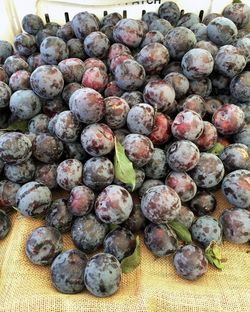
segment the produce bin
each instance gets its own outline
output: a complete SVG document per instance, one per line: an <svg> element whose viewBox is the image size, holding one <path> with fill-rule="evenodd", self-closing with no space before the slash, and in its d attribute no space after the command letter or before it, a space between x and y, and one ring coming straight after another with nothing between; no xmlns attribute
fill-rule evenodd
<svg viewBox="0 0 250 312"><path fill-rule="evenodd" d="M194 281L185 280L177 275L172 264L171 256L167 257L156 257L144 246L142 234L140 235L141 249L141 263L134 271L122 275L121 285L118 291L110 297L104 298L96 298L85 290L81 293L72 295L59 293L52 285L50 277L50 267L44 267L32 264L25 254L25 242L32 230L44 224L42 220L24 217L18 212L11 212L11 231L4 240L0 240L0 312L97 312L101 311L108 312L126 311L131 312L199 312L250 312L250 245L246 243L238 245L223 241L222 248L224 270L218 270L210 265L207 274ZM105 13L118 12L125 17L140 18L143 12L153 11L157 12L159 5L165 1L158 0L137 1L125 0L120 2L113 0L100 1L96 0L87 1L79 0L66 1L60 0L47 0L27 1L8 0L0 2L0 39L8 40L12 43L15 35L21 32L21 21L24 15L31 13L37 14L45 20L45 15L52 21L61 24L65 23L65 11L71 20L75 14L82 11L88 11L96 14L100 19ZM186 1L180 0L175 2L186 12L193 12L206 15L211 12L220 12L231 1L218 1L210 0L199 2L192 0ZM216 191L217 207L212 216L218 218L223 210L232 206L224 197L220 191ZM64 250L75 248L69 234L63 234ZM69 193L54 191L54 198L66 198ZM250 5L250 0L243 2Z"/></svg>

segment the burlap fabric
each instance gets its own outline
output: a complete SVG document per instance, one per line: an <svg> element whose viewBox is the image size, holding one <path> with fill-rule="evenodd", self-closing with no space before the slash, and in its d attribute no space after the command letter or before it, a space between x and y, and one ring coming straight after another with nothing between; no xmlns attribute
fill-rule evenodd
<svg viewBox="0 0 250 312"><path fill-rule="evenodd" d="M207 274L199 280L192 282L181 279L176 275L169 257L156 258L142 245L142 263L133 273L123 274L121 287L117 293L111 297L102 299L96 298L85 291L76 295L66 295L58 293L50 283L50 267L41 267L31 264L25 255L24 248L26 238L33 229L43 224L42 221L24 218L15 213L12 219L12 229L5 241L0 241L0 311L9 312L78 312L82 311L133 312L145 311L152 312L178 312L204 311L215 312L221 311L225 312L229 311L250 312L250 246L246 244L240 246L227 243L223 243L223 256L228 259L225 265L225 269L221 272L210 266ZM229 206L221 194L217 192L218 207L215 216L219 215L220 211ZM68 235L64 235L64 250L74 247Z"/></svg>

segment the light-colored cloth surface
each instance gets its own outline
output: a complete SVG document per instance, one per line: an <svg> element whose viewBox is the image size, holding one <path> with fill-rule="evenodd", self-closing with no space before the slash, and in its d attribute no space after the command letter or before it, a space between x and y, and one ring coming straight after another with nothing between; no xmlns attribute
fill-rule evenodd
<svg viewBox="0 0 250 312"><path fill-rule="evenodd" d="M184 280L177 276L172 265L171 257L156 258L142 245L142 263L136 270L123 276L121 286L118 292L111 297L102 299L96 298L85 291L75 295L64 295L56 291L50 283L50 267L42 267L31 264L24 253L26 238L33 229L43 224L40 220L29 219L19 216L15 213L12 218L12 228L7 238L0 242L0 312L78 312L82 311L91 312L98 311L113 312L137 312L141 311L156 312L174 312L178 311L185 312L194 312L199 311L220 312L250 312L250 248L249 244L235 245L228 243L223 243L223 257L227 259L224 270L220 272L210 266L207 274L198 280L192 282ZM224 208L230 207L218 191L216 197L218 201L217 211L213 215L217 217ZM64 250L74 247L69 235L64 235Z"/></svg>

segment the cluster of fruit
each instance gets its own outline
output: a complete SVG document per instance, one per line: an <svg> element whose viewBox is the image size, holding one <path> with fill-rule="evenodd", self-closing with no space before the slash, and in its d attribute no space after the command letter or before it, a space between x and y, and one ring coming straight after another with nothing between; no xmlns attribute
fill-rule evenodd
<svg viewBox="0 0 250 312"><path fill-rule="evenodd" d="M102 297L114 294L119 286L123 261L138 254L138 240L134 234L143 230L145 246L156 256L173 255L173 264L178 274L186 279L193 280L203 275L208 269L208 260L221 269L218 247L223 238L235 243L247 243L250 239L250 108L250 73L247 68L250 57L250 35L245 27L250 19L250 7L241 3L226 6L222 14L211 13L202 20L194 13L183 14L174 2L168 1L161 5L158 12L147 12L138 20L123 18L117 13L109 13L100 22L94 14L83 12L76 14L71 21L62 26L52 22L45 24L39 16L28 14L22 20L23 32L15 37L15 52L10 42L0 41L0 205L3 210L14 206L23 216L44 218L45 226L35 229L27 239L26 254L33 263L39 265L51 265L51 276L54 286L63 293L78 293L86 287L92 294ZM220 188L233 208L224 210L218 221L211 216L216 207L216 199L211 192ZM11 226L6 212L0 210L0 239L4 238ZM62 233L69 232L77 249L63 251ZM56 187L68 192L68 197L52 201L52 192ZM85 253L98 252L102 246L104 251L88 258Z"/></svg>

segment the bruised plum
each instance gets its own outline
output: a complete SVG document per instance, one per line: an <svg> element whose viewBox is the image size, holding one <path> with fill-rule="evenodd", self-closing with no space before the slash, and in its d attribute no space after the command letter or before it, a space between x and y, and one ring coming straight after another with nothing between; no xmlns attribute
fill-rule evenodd
<svg viewBox="0 0 250 312"><path fill-rule="evenodd" d="M203 190L204 191L199 191L191 201L190 204L190 208L196 216L201 216L205 215L210 214L216 209L217 203L215 196L211 193L207 191Z"/></svg>
<svg viewBox="0 0 250 312"><path fill-rule="evenodd" d="M29 236L26 242L26 247L25 251L28 258L33 264L45 266L51 264L54 258L62 251L63 247L63 242L62 237L60 233L56 228L42 226L44 227L39 227L33 230Z"/></svg>
<svg viewBox="0 0 250 312"><path fill-rule="evenodd" d="M34 157L42 162L47 163L53 163L59 160L63 153L63 145L61 141L55 137L50 135L46 133L41 133L36 136L33 142L33 155Z"/></svg>
<svg viewBox="0 0 250 312"><path fill-rule="evenodd" d="M118 289L120 284L122 271L121 272L121 267L119 261L112 255L105 253L98 253L89 259L86 266L84 273L84 280L86 287L90 292L92 294L98 297L105 297L113 295Z"/></svg>
<svg viewBox="0 0 250 312"><path fill-rule="evenodd" d="M61 93L63 89L64 85L63 75L57 67L52 65L44 65L40 66L32 72L30 79L30 83L31 87L36 94L40 97L46 99L52 99Z"/></svg>
<svg viewBox="0 0 250 312"><path fill-rule="evenodd" d="M129 256L133 253L136 246L136 242L134 234L131 231L124 227L118 227L107 234L105 238L103 243L104 247L104 252L107 253L114 255L119 261L121 261L125 258Z"/></svg>
<svg viewBox="0 0 250 312"><path fill-rule="evenodd" d="M102 157L93 157L91 158L85 162L83 169L83 180L84 184L94 190L101 190L112 183L114 179L114 168L113 164L108 158Z"/></svg>
<svg viewBox="0 0 250 312"><path fill-rule="evenodd" d="M181 276L183 278L189 280L194 280L200 277L207 272L208 266L208 262L204 254L202 249L197 246L193 245L184 245L184 246L177 250L176 254L174 256L173 263L177 274Z"/></svg>
<svg viewBox="0 0 250 312"><path fill-rule="evenodd" d="M165 181L166 185L172 188L179 196L182 202L186 202L192 199L195 195L197 191L197 187L194 181L193 180L187 173L183 172L179 172L171 171L167 176Z"/></svg>
<svg viewBox="0 0 250 312"><path fill-rule="evenodd" d="M9 216L2 210L0 210L0 240L4 239L6 237L10 230L11 224Z"/></svg>
<svg viewBox="0 0 250 312"><path fill-rule="evenodd" d="M154 124L154 117L155 113L153 107L148 104L143 103L132 106L128 113L127 118L127 126L131 133L137 133L145 135L149 135L152 132Z"/></svg>
<svg viewBox="0 0 250 312"><path fill-rule="evenodd" d="M222 240L222 228L219 222L215 219L210 216L205 215L198 218L196 220L193 224L191 228L192 238L198 242L204 247L206 247L213 241L214 241L218 244L220 244Z"/></svg>
<svg viewBox="0 0 250 312"><path fill-rule="evenodd" d="M250 205L250 190L249 186L250 182L250 170L239 169L232 172L225 176L222 183L222 191L227 200L233 205L239 208L248 208Z"/></svg>
<svg viewBox="0 0 250 312"><path fill-rule="evenodd" d="M105 105L104 100L100 93L90 88L82 88L80 89L75 91L72 95L69 100L69 106L71 111L75 116L78 120L86 124L94 123L99 121L104 117L105 109Z"/></svg>
<svg viewBox="0 0 250 312"><path fill-rule="evenodd" d="M81 216L85 215L89 213L93 207L95 198L95 194L94 193L91 189L83 185L81 186L77 186L72 189L70 193L70 196L68 202L68 210L75 216Z"/></svg>
<svg viewBox="0 0 250 312"><path fill-rule="evenodd" d="M12 182L8 180L1 180L0 183L0 207L2 208L6 208L14 206L16 206L16 194L20 187L20 185L16 183Z"/></svg>
<svg viewBox="0 0 250 312"><path fill-rule="evenodd" d="M236 208L232 208L234 209L224 209L220 217L220 221L222 225L224 238L228 241L239 244L246 243L250 240L250 213L248 210Z"/></svg>
<svg viewBox="0 0 250 312"><path fill-rule="evenodd" d="M17 132L10 132L8 133L2 134L0 137L0 158L5 162L9 164L20 164L27 161L30 157L32 153L31 148L32 148L32 144L29 138L25 135L21 133Z"/></svg>
<svg viewBox="0 0 250 312"><path fill-rule="evenodd" d="M205 152L200 154L200 159L197 165L190 173L191 176L197 185L198 187L205 188L211 188L219 184L222 180L223 179L225 170L222 161L217 156L211 153L205 153Z"/></svg>
<svg viewBox="0 0 250 312"><path fill-rule="evenodd" d="M109 153L113 150L114 146L114 138L112 130L105 124L102 123L98 124L97 123L89 125L83 129L81 136L81 143L85 151L92 156L101 156L105 155Z"/></svg>
<svg viewBox="0 0 250 312"><path fill-rule="evenodd" d="M171 231L167 225L150 223L144 230L144 242L147 248L156 256L164 256L169 255L175 252L177 248L177 238L175 234Z"/></svg>
<svg viewBox="0 0 250 312"><path fill-rule="evenodd" d="M112 97L107 97L104 99L106 112L105 117L106 122L108 126L112 129L118 129L123 127L126 123L126 119L130 108L127 102L123 99L116 96L110 96Z"/></svg>
<svg viewBox="0 0 250 312"><path fill-rule="evenodd" d="M99 248L102 244L104 240L106 234L108 230L108 226L100 221L94 214L88 214L81 217L76 218L72 226L71 231L71 236L74 243L79 249L87 253L90 253Z"/></svg>
<svg viewBox="0 0 250 312"><path fill-rule="evenodd" d="M45 220L47 226L51 226L56 228L57 229L62 233L66 233L70 230L73 218L73 216L67 207L67 200L65 199L58 199L53 201L51 205L46 214Z"/></svg>
<svg viewBox="0 0 250 312"><path fill-rule="evenodd" d="M154 148L153 144L149 138L143 135L139 134L128 134L124 139L122 143L123 146L125 150L125 152L127 156L137 167L141 167L145 165L149 162L152 157Z"/></svg>
<svg viewBox="0 0 250 312"><path fill-rule="evenodd" d="M97 216L102 222L106 223L110 223L119 224L125 221L129 216L131 212L133 207L133 203L132 198L129 192L124 188L120 186L114 185L110 185L105 188L98 196L95 205L95 212Z"/></svg>
<svg viewBox="0 0 250 312"><path fill-rule="evenodd" d="M170 145L167 151L167 160L168 164L172 170L179 171L188 171L194 168L198 163L200 158L200 154L199 150L195 144L187 140L180 140L175 142Z"/></svg>
<svg viewBox="0 0 250 312"><path fill-rule="evenodd" d="M152 187L147 190L142 197L141 204L141 208L144 215L149 220L154 223L160 224L169 221L174 220L177 216L181 207L181 202L179 197L177 193L172 189L165 185L161 185L163 186L158 186Z"/></svg>
<svg viewBox="0 0 250 312"><path fill-rule="evenodd" d="M82 185L82 180L83 166L82 164L79 160L75 159L66 159L59 164L57 168L57 182L59 186L65 190L69 191L75 187L75 186Z"/></svg>
<svg viewBox="0 0 250 312"><path fill-rule="evenodd" d="M78 250L74 249L69 250L65 251L58 255L54 260L51 267L51 276L52 282L56 289L62 293L70 294L74 293L78 293L85 289L84 278L84 271L86 266L87 260L87 256L82 252Z"/></svg>
<svg viewBox="0 0 250 312"><path fill-rule="evenodd" d="M194 111L190 110L184 110L177 114L171 126L172 132L174 136L178 139L184 139L188 140L193 141L197 140L202 134L204 130L204 123L200 115Z"/></svg>

